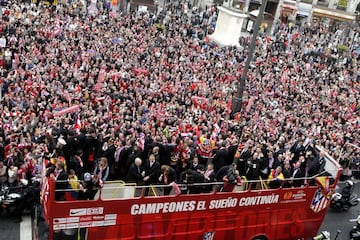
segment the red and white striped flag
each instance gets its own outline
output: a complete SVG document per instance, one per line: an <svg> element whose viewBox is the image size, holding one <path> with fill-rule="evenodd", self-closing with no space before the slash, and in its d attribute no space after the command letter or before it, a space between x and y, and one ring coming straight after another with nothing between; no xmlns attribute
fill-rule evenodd
<svg viewBox="0 0 360 240"><path fill-rule="evenodd" d="M212 135L211 136L212 140L216 141L216 139L221 130L220 126L216 123L215 125L214 123Z"/></svg>
<svg viewBox="0 0 360 240"><path fill-rule="evenodd" d="M67 100L70 104L72 100L70 94L66 89L63 93L64 96L66 100Z"/></svg>
<svg viewBox="0 0 360 240"><path fill-rule="evenodd" d="M140 135L137 141L137 144L141 150L142 151L144 151L145 143L145 135L144 133L140 133Z"/></svg>
<svg viewBox="0 0 360 240"><path fill-rule="evenodd" d="M181 191L179 187L175 182L172 182L168 185L172 186L172 189L176 195L182 194L181 193Z"/></svg>
<svg viewBox="0 0 360 240"><path fill-rule="evenodd" d="M54 112L54 116L57 117L55 116L60 116L65 114L75 112L79 110L80 108L80 106L79 105L75 105L61 110L59 111Z"/></svg>
<svg viewBox="0 0 360 240"><path fill-rule="evenodd" d="M288 82L289 81L288 70L287 68L284 68L282 75L280 80L281 80L282 83Z"/></svg>
<svg viewBox="0 0 360 240"><path fill-rule="evenodd" d="M76 133L79 134L80 132L80 130L82 126L81 122L80 117L77 117L74 128L75 128Z"/></svg>

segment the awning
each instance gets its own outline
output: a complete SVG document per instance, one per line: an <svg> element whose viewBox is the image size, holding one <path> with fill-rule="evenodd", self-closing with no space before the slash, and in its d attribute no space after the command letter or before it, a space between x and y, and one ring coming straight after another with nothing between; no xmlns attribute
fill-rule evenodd
<svg viewBox="0 0 360 240"><path fill-rule="evenodd" d="M283 3L282 8L293 10L296 10L298 8L296 6L288 4L284 4Z"/></svg>
<svg viewBox="0 0 360 240"><path fill-rule="evenodd" d="M328 8L314 7L313 12L313 16L318 16L325 17L341 21L354 21L356 18L356 16L351 14L349 14L344 11L337 10Z"/></svg>
<svg viewBox="0 0 360 240"><path fill-rule="evenodd" d="M293 15L295 14L297 7L293 5L288 4L284 4L281 6L282 8L281 10L283 15L289 15L287 16Z"/></svg>

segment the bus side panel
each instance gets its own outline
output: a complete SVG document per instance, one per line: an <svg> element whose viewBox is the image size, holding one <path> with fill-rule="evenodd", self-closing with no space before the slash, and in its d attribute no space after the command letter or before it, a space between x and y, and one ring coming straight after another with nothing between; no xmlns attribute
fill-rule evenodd
<svg viewBox="0 0 360 240"><path fill-rule="evenodd" d="M182 213L174 214L164 222L163 220L164 216L143 216L124 218L117 226L113 226L93 228L88 228L88 240L104 239L109 240L122 239L126 240L131 239L172 239L176 240L197 239L203 239L206 233L214 233L215 239L250 239L256 236L262 235L266 236L270 239L283 240L297 239L300 237L307 237L312 235L316 235L317 228L321 223L325 213L320 213L317 218L313 218L313 213L307 211L302 208L286 209L279 208L278 210L271 209L271 210L258 211L248 210L237 213L233 211L225 211L213 212L205 211L201 213L197 212L193 213Z"/></svg>
<svg viewBox="0 0 360 240"><path fill-rule="evenodd" d="M50 227L55 230L74 228L73 226L88 227L88 239L175 239L203 239L205 235L214 236L215 239L236 239L247 240L260 235L266 236L270 239L287 240L310 237L315 235L321 224L329 204L316 186L315 187L298 188L231 193L226 193L195 195L182 195L174 197L149 197L137 199L116 199L112 200L53 202L49 219ZM170 212L170 206L174 207Z"/></svg>

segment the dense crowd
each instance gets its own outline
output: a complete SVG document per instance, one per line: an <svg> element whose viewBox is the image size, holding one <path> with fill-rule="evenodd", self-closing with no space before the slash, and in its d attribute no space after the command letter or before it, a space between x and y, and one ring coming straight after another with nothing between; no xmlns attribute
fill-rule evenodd
<svg viewBox="0 0 360 240"><path fill-rule="evenodd" d="M315 153L314 145L323 146L329 154L345 165L360 159L358 147L360 139L359 97L360 84L358 39L352 40L341 34L329 32L323 23L306 25L302 27L279 24L273 36L259 35L253 63L247 77L242 112L231 115L231 102L244 66L250 38L241 38L240 42L246 48L222 47L210 41L206 34L212 31L217 12L214 6L195 13L183 9L191 9L182 1L161 14L137 13L122 14L114 13L99 0L96 11L89 12L90 2L85 6L64 5L60 3L55 7L25 4L15 0L11 7L3 8L0 43L3 54L1 73L2 97L1 101L0 178L3 183L17 184L21 178L29 178L40 172L42 159L49 159L48 174L56 179L69 180L73 188L85 188L73 183L73 179L92 181L91 188L100 188L105 180L119 179L140 184L150 184L192 181L197 182L230 180L226 172L230 170L249 179L277 179L280 174L284 178L298 178L320 174L324 171L323 155ZM351 41L351 49L339 49L339 44L348 46ZM293 181L286 184L297 186L304 182ZM59 188L69 187L60 183Z"/></svg>

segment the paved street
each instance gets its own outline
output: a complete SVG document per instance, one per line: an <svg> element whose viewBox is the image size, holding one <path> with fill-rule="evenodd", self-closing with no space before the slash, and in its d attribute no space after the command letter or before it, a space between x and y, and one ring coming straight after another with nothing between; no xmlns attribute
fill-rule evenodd
<svg viewBox="0 0 360 240"><path fill-rule="evenodd" d="M29 216L25 216L23 217L23 221L20 223L16 223L14 218L11 217L13 216L9 216L4 213L3 213L1 214L0 215L0 239L7 240L30 240L32 239L31 228L31 217Z"/></svg>
<svg viewBox="0 0 360 240"><path fill-rule="evenodd" d="M331 240L334 240L338 229L342 232L338 235L338 236L337 240L348 240L349 238L349 233L352 228L355 224L355 222L353 222L349 221L357 218L357 217L360 213L360 205L359 205L352 208L348 211L341 211L341 212L333 210L334 209L329 209L325 219L321 227L321 231L326 230L330 232L331 234ZM355 185L354 193L355 192L360 198L360 182ZM336 191L340 191L343 185L344 184L340 184L338 189Z"/></svg>

